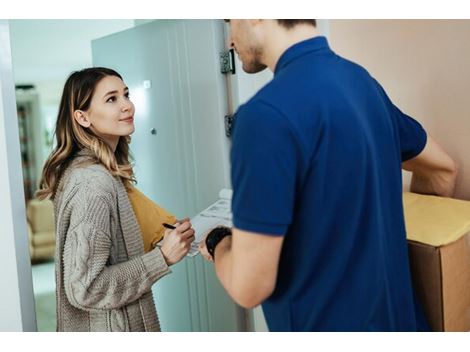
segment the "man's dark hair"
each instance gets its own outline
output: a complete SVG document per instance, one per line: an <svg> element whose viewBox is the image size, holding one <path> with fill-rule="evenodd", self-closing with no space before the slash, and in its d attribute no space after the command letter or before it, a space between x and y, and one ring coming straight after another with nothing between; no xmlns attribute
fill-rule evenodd
<svg viewBox="0 0 470 352"><path fill-rule="evenodd" d="M310 24L316 27L316 19L277 19L278 23L282 26L288 29L292 28L298 24Z"/></svg>

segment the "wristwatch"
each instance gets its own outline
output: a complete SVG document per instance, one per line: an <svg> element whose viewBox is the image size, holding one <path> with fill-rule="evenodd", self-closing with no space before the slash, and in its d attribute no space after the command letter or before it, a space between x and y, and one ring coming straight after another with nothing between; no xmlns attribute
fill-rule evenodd
<svg viewBox="0 0 470 352"><path fill-rule="evenodd" d="M222 239L227 236L232 235L231 229L227 227L221 226L219 226L210 231L205 240L206 246L209 253L212 257L214 260L215 250L216 247Z"/></svg>

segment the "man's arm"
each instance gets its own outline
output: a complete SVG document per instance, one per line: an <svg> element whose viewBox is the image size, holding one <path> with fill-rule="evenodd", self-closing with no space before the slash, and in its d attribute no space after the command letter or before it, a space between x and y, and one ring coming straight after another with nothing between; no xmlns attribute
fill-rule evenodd
<svg viewBox="0 0 470 352"><path fill-rule="evenodd" d="M412 179L410 188L411 192L449 197L453 196L455 188L457 173L457 165L453 160L432 137L428 135L426 145L422 152L414 158L406 161L402 163L403 169L413 172Z"/></svg>
<svg viewBox="0 0 470 352"><path fill-rule="evenodd" d="M252 308L258 305L272 294L274 290L276 282L279 260L284 236L269 236L232 228L232 236L227 236L216 246L214 255L215 259L215 267L217 276L226 290L235 302L241 306L247 308ZM201 250L204 257L208 258L207 250L203 244Z"/></svg>

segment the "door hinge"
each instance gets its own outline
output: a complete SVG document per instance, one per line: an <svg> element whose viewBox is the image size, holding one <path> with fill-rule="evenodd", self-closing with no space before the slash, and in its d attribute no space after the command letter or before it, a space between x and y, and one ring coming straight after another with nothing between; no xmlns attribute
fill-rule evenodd
<svg viewBox="0 0 470 352"><path fill-rule="evenodd" d="M220 67L221 73L225 74L232 73L230 74L235 74L235 64L234 49L229 49L231 50L225 50L220 52L219 56L220 60Z"/></svg>
<svg viewBox="0 0 470 352"><path fill-rule="evenodd" d="M236 116L235 114L228 114L230 115L225 115L225 119L224 117L225 123L225 133L227 137L231 137L233 128L233 126Z"/></svg>

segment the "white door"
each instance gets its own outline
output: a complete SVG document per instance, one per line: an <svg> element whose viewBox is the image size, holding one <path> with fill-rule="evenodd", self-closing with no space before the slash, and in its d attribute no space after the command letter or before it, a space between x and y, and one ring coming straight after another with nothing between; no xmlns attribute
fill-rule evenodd
<svg viewBox="0 0 470 352"><path fill-rule="evenodd" d="M216 200L220 189L230 187L228 156L229 142L224 133L224 116L227 112L226 77L220 73L219 52L224 47L223 24L222 20L157 20L92 42L93 65L113 68L119 72L130 89L131 98L136 106L135 122L136 127L131 146L136 165L137 187L153 200L179 217L193 216ZM171 268L173 273L155 284L153 290L163 331L238 331L246 329L245 312L230 299L216 278L212 264L205 263L201 256L187 258Z"/></svg>

